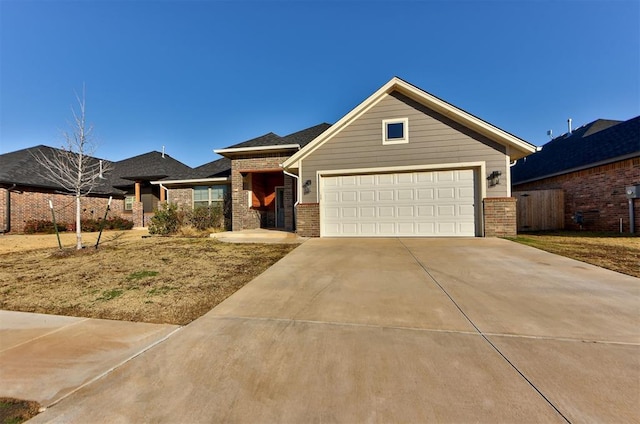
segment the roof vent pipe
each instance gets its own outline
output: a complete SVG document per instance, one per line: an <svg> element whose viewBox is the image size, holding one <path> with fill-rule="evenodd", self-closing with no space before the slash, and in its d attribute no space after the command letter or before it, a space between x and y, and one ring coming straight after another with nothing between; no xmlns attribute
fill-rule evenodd
<svg viewBox="0 0 640 424"><path fill-rule="evenodd" d="M98 178L103 179L104 179L103 172L103 160L99 160L99 173Z"/></svg>
<svg viewBox="0 0 640 424"><path fill-rule="evenodd" d="M568 127L568 134L572 134L572 120L570 117L567 121Z"/></svg>
<svg viewBox="0 0 640 424"><path fill-rule="evenodd" d="M165 156L165 147L163 144L162 149L162 158L166 157Z"/></svg>

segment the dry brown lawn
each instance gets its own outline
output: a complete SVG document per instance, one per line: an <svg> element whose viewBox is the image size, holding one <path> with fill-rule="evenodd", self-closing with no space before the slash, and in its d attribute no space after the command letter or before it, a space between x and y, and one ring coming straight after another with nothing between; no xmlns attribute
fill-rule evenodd
<svg viewBox="0 0 640 424"><path fill-rule="evenodd" d="M156 323L186 324L202 315L257 276L292 250L297 245L257 244L230 244L207 238L186 238L142 237L141 233L133 230L128 232L105 234L99 248L88 247L80 251L70 249L58 250L55 236L0 236L0 309L30 312ZM72 239L66 246L73 246ZM82 237L89 241L92 236Z"/></svg>
<svg viewBox="0 0 640 424"><path fill-rule="evenodd" d="M640 278L640 237L625 236L609 234L570 232L559 232L555 233L522 234L512 240L553 253Z"/></svg>

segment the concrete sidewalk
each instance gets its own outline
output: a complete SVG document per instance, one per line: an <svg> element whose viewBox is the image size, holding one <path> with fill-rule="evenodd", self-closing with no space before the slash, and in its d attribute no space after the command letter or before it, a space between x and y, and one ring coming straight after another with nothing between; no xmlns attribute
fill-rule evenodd
<svg viewBox="0 0 640 424"><path fill-rule="evenodd" d="M29 400L35 400L45 407L51 406L75 391L105 374L173 334L180 326L138 323L5 311L0 312L0 396Z"/></svg>
<svg viewBox="0 0 640 424"><path fill-rule="evenodd" d="M311 239L224 302L165 341L76 392L33 419L33 423L54 422L252 422L640 422L640 280L498 239Z"/></svg>

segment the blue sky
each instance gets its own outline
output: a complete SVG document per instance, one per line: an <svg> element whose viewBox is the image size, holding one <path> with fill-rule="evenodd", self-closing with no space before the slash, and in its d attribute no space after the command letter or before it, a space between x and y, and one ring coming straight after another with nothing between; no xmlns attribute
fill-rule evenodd
<svg viewBox="0 0 640 424"><path fill-rule="evenodd" d="M551 128L556 136L566 131L566 118L573 118L574 128L600 118L626 120L640 114L640 3L636 1L321 1L60 1L0 0L0 154L40 144L60 146L75 103L74 92L86 85L87 118L94 125L99 157L118 160L165 147L168 154L193 167L218 158L212 151L272 131L282 136L322 122L335 122L395 75L538 146L549 140L545 132Z"/></svg>

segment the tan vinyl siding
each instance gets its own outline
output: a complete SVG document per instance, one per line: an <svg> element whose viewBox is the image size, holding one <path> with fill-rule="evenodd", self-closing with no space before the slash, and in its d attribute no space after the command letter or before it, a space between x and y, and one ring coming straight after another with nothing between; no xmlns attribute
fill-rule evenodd
<svg viewBox="0 0 640 424"><path fill-rule="evenodd" d="M318 148L301 162L302 181L310 180L316 184L316 172L328 170L430 165L469 162L485 162L487 174L498 169L503 175L500 185L487 188L487 197L502 197L508 194L506 176L508 172L504 146L491 141L399 94L393 93L386 96L378 103L332 138ZM409 143L382 145L382 123L384 119L404 118L408 118ZM318 201L316 188L312 187L311 191L302 197L302 203L314 203Z"/></svg>

